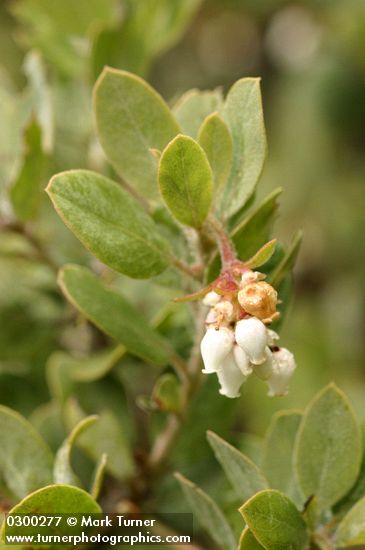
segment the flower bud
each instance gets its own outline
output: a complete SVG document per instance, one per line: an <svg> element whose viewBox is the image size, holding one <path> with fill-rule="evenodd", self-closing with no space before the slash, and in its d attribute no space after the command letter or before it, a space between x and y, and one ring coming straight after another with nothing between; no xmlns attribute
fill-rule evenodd
<svg viewBox="0 0 365 550"><path fill-rule="evenodd" d="M202 301L204 305L212 307L213 306L214 306L220 301L221 297L219 294L213 291L207 293Z"/></svg>
<svg viewBox="0 0 365 550"><path fill-rule="evenodd" d="M223 363L223 368L217 372L218 379L221 387L219 391L220 394L230 398L236 398L240 395L239 391L241 386L246 378L236 364L232 351L225 359Z"/></svg>
<svg viewBox="0 0 365 550"><path fill-rule="evenodd" d="M217 316L218 323L220 323L224 322L229 323L233 320L234 312L233 304L230 302L225 300L218 303L214 308L214 310Z"/></svg>
<svg viewBox="0 0 365 550"><path fill-rule="evenodd" d="M279 314L276 310L276 306L278 302L277 293L275 289L269 284L263 281L249 283L240 290L238 294L238 300L242 308L248 313L266 322L270 322L274 319L278 317Z"/></svg>
<svg viewBox="0 0 365 550"><path fill-rule="evenodd" d="M265 278L266 276L263 274L257 271L254 272L250 270L248 270L243 273L241 277L241 282L240 287L242 288L248 284L251 283L256 282Z"/></svg>
<svg viewBox="0 0 365 550"><path fill-rule="evenodd" d="M272 353L269 347L265 347L265 360L262 364L258 365L255 365L253 369L254 374L259 378L263 380L268 380L272 373L272 366L273 360Z"/></svg>
<svg viewBox="0 0 365 550"><path fill-rule="evenodd" d="M244 376L247 376L251 374L253 370L248 356L246 352L238 345L236 344L233 349L233 353L235 361L238 367L241 371Z"/></svg>
<svg viewBox="0 0 365 550"><path fill-rule="evenodd" d="M228 353L232 350L234 342L234 335L232 330L224 327L220 328L221 329L209 328L208 329L201 342L201 352L204 364L204 368L202 372L207 373L215 372L222 368L223 361L227 357Z"/></svg>
<svg viewBox="0 0 365 550"><path fill-rule="evenodd" d="M288 391L288 382L296 367L294 356L290 351L284 348L280 348L279 351L273 352L272 373L267 382L269 389L268 396L275 396L286 395Z"/></svg>
<svg viewBox="0 0 365 550"><path fill-rule="evenodd" d="M246 352L250 360L250 362L256 365L263 363L266 359L265 348L267 344L267 331L265 326L259 319L252 317L247 319L243 319L237 322L235 329L235 336L237 344Z"/></svg>

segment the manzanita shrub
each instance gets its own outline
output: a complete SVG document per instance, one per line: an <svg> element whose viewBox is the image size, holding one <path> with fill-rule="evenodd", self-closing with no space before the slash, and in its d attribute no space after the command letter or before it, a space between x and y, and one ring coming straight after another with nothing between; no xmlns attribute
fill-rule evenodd
<svg viewBox="0 0 365 550"><path fill-rule="evenodd" d="M221 90L187 92L171 109L159 94L140 78L129 72L106 68L95 85L93 102L96 133L109 165L102 174L84 169L61 172L52 177L46 190L58 215L91 255L81 265L65 264L58 272L58 285L71 307L68 314L71 331L77 326L77 319L86 319L96 330L95 344L87 357L62 348L49 356L46 370L52 401L39 423L51 442L53 430L61 423L69 433L54 453L30 422L8 407L0 407L0 469L8 494L8 510L18 513L33 510L52 513L143 510L157 513L158 489L172 475L167 468L179 436L192 429L189 414L208 381L211 402L238 398L244 382L248 393L251 375L264 380L269 396L286 395L289 379L296 367L293 353L279 345L279 331L290 297L292 271L302 234L296 232L289 247L270 239L280 188L254 206L255 190L265 161L266 145L259 80L245 77L234 84L224 99ZM331 385L313 400L305 414L288 411L273 418L258 465L210 431L207 439L233 487L243 518L237 530L243 532L240 540L221 510L204 492L181 475L176 475L197 518L218 548L255 548L278 549L333 548L365 541L363 496L365 483L360 472L362 449L360 428L344 395ZM136 418L130 418L124 406L118 415L104 405L98 415L87 414L78 398L77 387L98 382L113 371L130 379L122 399L130 403ZM73 457L80 447L94 464L94 474L87 476L73 467ZM125 277L140 280L130 296L123 292ZM131 433L137 419L144 432L144 446ZM147 388L142 376L133 374L142 367L153 384ZM39 141L37 126L29 126L29 140ZM102 395L96 388L92 400L97 401ZM135 304L140 293L144 310ZM119 401L119 394L107 398ZM132 387L135 377L140 387Z"/></svg>

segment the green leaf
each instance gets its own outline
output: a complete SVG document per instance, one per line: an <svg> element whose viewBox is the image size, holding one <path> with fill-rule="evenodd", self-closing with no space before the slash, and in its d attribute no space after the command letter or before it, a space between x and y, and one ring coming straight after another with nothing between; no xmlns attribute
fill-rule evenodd
<svg viewBox="0 0 365 550"><path fill-rule="evenodd" d="M365 496L361 500L354 505L342 520L338 527L335 537L337 547L365 544Z"/></svg>
<svg viewBox="0 0 365 550"><path fill-rule="evenodd" d="M305 497L316 496L318 500L318 505L321 510L329 508L348 492L358 477L361 461L362 452L360 427L349 402L345 396L334 384L330 384L321 391L310 403L305 413L297 435L294 454L294 463L299 485Z"/></svg>
<svg viewBox="0 0 365 550"><path fill-rule="evenodd" d="M276 239L273 239L267 243L256 252L256 254L249 259L244 262L245 266L250 269L254 269L259 267L263 265L270 260L275 251L276 246L277 242Z"/></svg>
<svg viewBox="0 0 365 550"><path fill-rule="evenodd" d="M242 533L237 550L260 550L264 548L257 540L247 526Z"/></svg>
<svg viewBox="0 0 365 550"><path fill-rule="evenodd" d="M80 482L74 472L71 465L71 453L76 440L83 432L95 423L98 419L98 415L92 415L82 420L76 425L57 452L55 458L53 471L54 473L54 483L59 484L66 484L80 486Z"/></svg>
<svg viewBox="0 0 365 550"><path fill-rule="evenodd" d="M107 68L102 73L95 86L94 95L94 105L97 130L100 141L108 159L121 177L144 197L157 198L157 163L149 149L156 149L163 150L166 145L179 132L179 128L168 107L159 94L142 79L128 72Z"/></svg>
<svg viewBox="0 0 365 550"><path fill-rule="evenodd" d="M99 506L89 494L80 488L66 485L49 485L38 490L27 496L9 511L10 514L15 516L21 514L33 515L35 510L39 515L47 515L76 514L100 514L101 510ZM17 526L12 528L6 527L4 523L0 532L0 537L4 538L5 530L7 535L27 535L36 537L39 532L39 526L32 527L32 526L21 527ZM70 529L65 522L61 522L58 527L50 527L47 534L55 534L60 535L70 533ZM78 535L82 530L81 524L79 530L77 526L72 528L72 535ZM47 549L57 550L60 545L47 545Z"/></svg>
<svg viewBox="0 0 365 550"><path fill-rule="evenodd" d="M182 408L182 404L181 385L175 375L170 373L164 373L157 381L153 389L152 398L158 409L167 412L180 413Z"/></svg>
<svg viewBox="0 0 365 550"><path fill-rule="evenodd" d="M282 188L277 188L265 198L265 199L256 209L231 231L230 236L233 241L238 257L243 260L255 254L257 250L269 240L272 227L278 205L277 198L282 193ZM219 257L217 254L209 266L208 277L208 282L214 279L218 276L220 269L220 262Z"/></svg>
<svg viewBox="0 0 365 550"><path fill-rule="evenodd" d="M0 406L0 471L7 485L14 495L20 498L37 489L52 482L52 470L53 458L50 450L44 441L29 422L18 413L4 406Z"/></svg>
<svg viewBox="0 0 365 550"><path fill-rule="evenodd" d="M107 464L107 454L103 453L100 458L95 468L95 470L92 485L90 491L90 493L95 500L97 500L101 490Z"/></svg>
<svg viewBox="0 0 365 550"><path fill-rule="evenodd" d="M200 128L198 136L198 141L204 150L207 157L213 173L215 191L225 184L229 175L231 167L233 145L230 133L224 121L216 111L207 117Z"/></svg>
<svg viewBox="0 0 365 550"><path fill-rule="evenodd" d="M260 89L260 81L256 78L243 78L235 83L228 93L223 110L223 117L227 124L233 138L233 159L231 173L222 197L221 211L225 218L235 213L241 209L253 193L262 171L266 154L266 140Z"/></svg>
<svg viewBox="0 0 365 550"><path fill-rule="evenodd" d="M143 211L141 206L124 190L116 183L96 173L85 170L75 170L58 174L53 177L46 189L58 213L65 223L74 233L84 245L90 251L100 260L117 271L134 278L147 278L161 273L168 266L168 245L159 235L155 225L149 216Z"/></svg>
<svg viewBox="0 0 365 550"><path fill-rule="evenodd" d="M106 471L118 479L123 480L128 479L134 474L134 464L131 450L124 431L120 421L110 409L104 409L98 414L99 420L85 432L78 437L76 443L90 458L96 462L100 461L103 454L107 454L108 459L105 467ZM85 418L85 414L78 404L73 400L69 400L65 408L66 423L71 429Z"/></svg>
<svg viewBox="0 0 365 550"><path fill-rule="evenodd" d="M264 476L253 462L248 458L213 432L208 432L207 437L217 459L223 468L227 477L238 496L243 502L259 491L268 488L268 484Z"/></svg>
<svg viewBox="0 0 365 550"><path fill-rule="evenodd" d="M173 108L173 112L184 134L190 135L191 137L196 138L201 125L208 115L221 110L223 106L223 99L221 90L217 89L212 91L201 91L193 89L187 92L181 97Z"/></svg>
<svg viewBox="0 0 365 550"><path fill-rule="evenodd" d="M34 219L38 213L42 196L42 187L45 165L45 158L41 148L41 129L33 118L24 131L25 153L21 168L14 181L10 191L10 196L13 208L16 215L17 219L23 222Z"/></svg>
<svg viewBox="0 0 365 550"><path fill-rule="evenodd" d="M240 508L240 510L249 528L252 532L254 536L265 549L270 550L305 550L308 546L309 542L308 535L305 523L291 500L277 490L265 490L255 495Z"/></svg>
<svg viewBox="0 0 365 550"><path fill-rule="evenodd" d="M188 136L179 135L170 142L162 154L159 165L159 183L162 196L168 207L177 220L184 224L197 228L202 225L210 209L212 198L213 175L206 156L201 146Z"/></svg>
<svg viewBox="0 0 365 550"><path fill-rule="evenodd" d="M65 295L75 307L104 332L125 345L129 352L145 360L162 366L167 363L171 354L168 342L148 325L144 316L137 311L120 293L106 286L91 272L86 268L73 265L63 267L59 274L59 283Z"/></svg>
<svg viewBox="0 0 365 550"><path fill-rule="evenodd" d="M302 415L299 411L280 411L274 415L266 435L263 448L262 462L261 466L263 472L268 480L270 487L279 490L287 495L298 505L302 504L303 500L299 495L293 468L293 452L296 435L301 421Z"/></svg>
<svg viewBox="0 0 365 550"><path fill-rule="evenodd" d="M203 490L179 473L175 473L175 477L178 481L187 500L192 510L194 515L216 543L220 549L231 550L236 550L236 543L234 535L222 512L215 503Z"/></svg>
<svg viewBox="0 0 365 550"><path fill-rule="evenodd" d="M287 275L294 266L299 250L303 236L301 229L294 236L291 243L289 248L286 252L283 258L270 276L270 282L273 286L277 288Z"/></svg>

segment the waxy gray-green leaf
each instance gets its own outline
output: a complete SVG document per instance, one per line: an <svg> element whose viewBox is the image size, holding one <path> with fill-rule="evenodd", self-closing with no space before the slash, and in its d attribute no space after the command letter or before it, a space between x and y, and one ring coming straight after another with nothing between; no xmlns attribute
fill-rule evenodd
<svg viewBox="0 0 365 550"><path fill-rule="evenodd" d="M336 542L336 547L348 546L365 544L365 497L364 497L353 506L342 520L336 532L335 538Z"/></svg>
<svg viewBox="0 0 365 550"><path fill-rule="evenodd" d="M200 227L208 214L212 201L213 179L212 172L206 156L201 146L188 136L178 135L164 150L160 160L159 169L159 185L162 196L169 209L176 219L182 223L196 228Z"/></svg>
<svg viewBox="0 0 365 550"><path fill-rule="evenodd" d="M282 411L275 414L267 432L263 448L262 465L261 463L262 470L268 480L270 487L279 490L287 495L298 505L303 504L303 499L300 498L293 467L293 452L296 435L303 415L298 411Z"/></svg>
<svg viewBox="0 0 365 550"><path fill-rule="evenodd" d="M59 275L59 283L64 293L74 306L105 333L125 345L129 352L145 360L162 366L167 363L171 352L168 343L152 328L147 323L145 317L141 314L118 292L107 286L102 282L88 269L74 265L64 266Z"/></svg>
<svg viewBox="0 0 365 550"><path fill-rule="evenodd" d="M299 252L299 250L303 236L302 230L299 230L294 236L290 245L283 258L270 277L270 282L274 287L278 287L279 284L283 281L285 277L290 271L294 265Z"/></svg>
<svg viewBox="0 0 365 550"><path fill-rule="evenodd" d="M305 497L317 496L319 508L323 510L332 506L351 489L359 474L362 454L362 446L360 426L346 397L334 384L330 384L317 395L309 405L303 417L297 436L294 455L294 465L299 485Z"/></svg>
<svg viewBox="0 0 365 550"><path fill-rule="evenodd" d="M236 550L237 544L233 533L222 512L211 498L200 488L182 475L178 473L175 475L192 510L194 515L216 543L221 550Z"/></svg>
<svg viewBox="0 0 365 550"><path fill-rule="evenodd" d="M33 491L52 482L52 473L53 457L51 451L41 437L27 420L18 413L4 406L0 406L0 472L6 484L16 497L21 498Z"/></svg>
<svg viewBox="0 0 365 550"><path fill-rule="evenodd" d="M305 523L300 514L290 499L278 491L274 490L266 490L259 493L254 496L239 509L254 536L265 549L270 550L306 550L309 546L309 539L307 529Z"/></svg>
<svg viewBox="0 0 365 550"><path fill-rule="evenodd" d="M239 451L229 444L224 440L212 432L208 432L208 441L212 448L217 459L223 468L227 477L232 485L237 495L243 502L259 491L268 488L268 484L264 476L253 462Z"/></svg>
<svg viewBox="0 0 365 550"><path fill-rule="evenodd" d="M158 233L155 224L142 208L121 186L105 177L93 172L85 170L74 170L54 175L46 189L57 211L65 223L74 233L84 245L90 251L100 260L117 271L134 278L148 278L160 273L168 266L168 245Z"/></svg>
<svg viewBox="0 0 365 550"><path fill-rule="evenodd" d="M156 149L163 150L169 141L179 133L179 127L167 105L159 94L142 79L135 75L124 71L106 68L97 81L94 92L94 105L97 130L100 141L108 159L122 178L145 197L158 198L157 181L157 163L149 149Z"/></svg>
<svg viewBox="0 0 365 550"><path fill-rule="evenodd" d="M256 78L243 78L235 83L229 91L224 105L223 116L231 133L233 142L233 159L231 173L222 197L221 208L222 215L226 218L240 210L251 196L254 190L262 171L266 154L266 140L260 89L260 81Z"/></svg>
<svg viewBox="0 0 365 550"><path fill-rule="evenodd" d="M66 484L80 486L80 482L72 469L71 460L71 454L75 442L81 434L98 420L98 415L93 415L83 419L76 425L57 452L55 458L53 471L54 473L54 483L59 484Z"/></svg>
<svg viewBox="0 0 365 550"><path fill-rule="evenodd" d="M208 115L221 110L223 106L223 98L221 90L217 89L212 91L201 91L194 89L185 93L177 102L173 109L173 113L183 132L191 137L196 138L201 125Z"/></svg>
<svg viewBox="0 0 365 550"><path fill-rule="evenodd" d="M207 157L213 173L214 184L215 190L221 188L226 182L230 172L232 160L232 153L233 147L231 135L222 117L216 112L207 117L200 128L198 136L198 141L204 150Z"/></svg>

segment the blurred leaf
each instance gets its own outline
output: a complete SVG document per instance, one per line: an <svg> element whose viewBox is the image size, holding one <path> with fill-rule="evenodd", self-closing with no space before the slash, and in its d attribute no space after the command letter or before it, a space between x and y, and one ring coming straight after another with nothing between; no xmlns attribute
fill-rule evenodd
<svg viewBox="0 0 365 550"><path fill-rule="evenodd" d="M268 480L270 487L281 491L291 498L298 506L303 504L303 499L299 495L293 468L293 453L295 438L298 430L302 415L299 411L280 411L274 415L266 435L263 448L262 465L261 463L262 470Z"/></svg>
<svg viewBox="0 0 365 550"><path fill-rule="evenodd" d="M179 473L176 473L175 475L192 510L194 515L221 549L232 550L236 550L237 545L232 531L221 511L215 503L203 490Z"/></svg>
<svg viewBox="0 0 365 550"><path fill-rule="evenodd" d="M274 271L270 276L270 282L274 287L278 287L286 275L293 268L298 254L302 239L303 235L300 229L294 236L291 244L289 248L286 252L284 257Z"/></svg>
<svg viewBox="0 0 365 550"><path fill-rule="evenodd" d="M29 422L18 413L4 406L0 406L0 471L6 483L11 490L18 498L22 498L29 493L39 488L52 482L52 470L53 458L50 450L44 441Z"/></svg>
<svg viewBox="0 0 365 550"><path fill-rule="evenodd" d="M131 71L141 75L147 72L153 59L175 44L180 38L201 2L201 0L150 0L126 0L123 6L124 10L122 23L115 28L102 30L95 41L92 54L93 71L96 78L105 65Z"/></svg>
<svg viewBox="0 0 365 550"><path fill-rule="evenodd" d="M32 106L33 113L41 130L41 145L44 153L49 153L53 150L54 134L54 120L53 105L49 87L46 78L45 68L42 59L38 52L34 51L30 51L25 57L24 66L24 71L28 79L27 95Z"/></svg>
<svg viewBox="0 0 365 550"><path fill-rule="evenodd" d="M294 453L294 463L299 485L305 497L317 496L319 509L324 510L335 503L348 492L358 477L362 455L360 426L346 397L334 384L330 384L317 394L308 407L303 417L297 436Z"/></svg>
<svg viewBox="0 0 365 550"><path fill-rule="evenodd" d="M242 533L237 550L260 550L265 548L255 539L255 538L253 534L249 529L247 526Z"/></svg>
<svg viewBox="0 0 365 550"><path fill-rule="evenodd" d="M177 220L186 225L198 228L202 225L210 209L212 198L212 172L205 154L201 146L188 136L178 135L164 150L160 160L158 177L161 194L168 207Z"/></svg>
<svg viewBox="0 0 365 550"><path fill-rule="evenodd" d="M41 147L41 130L34 118L30 122L24 132L25 152L21 168L14 181L10 191L11 200L17 219L23 222L34 219L38 213L43 191L42 186L45 169L45 159Z"/></svg>
<svg viewBox="0 0 365 550"><path fill-rule="evenodd" d="M231 132L233 143L233 157L231 173L222 196L221 211L225 218L237 212L246 202L254 191L262 171L266 153L266 140L260 89L260 80L253 78L245 78L236 82L228 93L223 110L223 117Z"/></svg>
<svg viewBox="0 0 365 550"><path fill-rule="evenodd" d="M93 274L86 268L71 265L63 267L59 275L59 283L63 291L72 304L103 331L125 345L129 352L147 361L160 365L166 364L171 353L167 341L148 325L144 316L137 311L120 293L106 286Z"/></svg>
<svg viewBox="0 0 365 550"><path fill-rule="evenodd" d="M79 76L85 69L85 64L88 48L88 39L97 30L113 23L117 16L117 0L79 0L75 2L71 0L64 0L60 2L56 0L20 0L14 4L13 11L17 18L21 21L25 28L27 42L41 51L45 58L62 73L68 76Z"/></svg>
<svg viewBox="0 0 365 550"><path fill-rule="evenodd" d="M181 412L182 406L181 386L176 376L170 373L165 373L157 380L152 393L152 399L156 404L159 410L176 413Z"/></svg>
<svg viewBox="0 0 365 550"><path fill-rule="evenodd" d="M223 98L221 90L217 89L212 91L201 91L193 89L187 92L178 100L173 109L174 115L184 134L190 135L191 137L196 138L198 134L199 129L204 121L209 115L222 109L223 105Z"/></svg>
<svg viewBox="0 0 365 550"><path fill-rule="evenodd" d="M217 459L223 468L226 475L240 500L245 501L253 495L262 490L268 488L268 484L264 476L253 462L244 455L213 432L208 432L207 437Z"/></svg>
<svg viewBox="0 0 365 550"><path fill-rule="evenodd" d="M36 509L38 515L49 515L74 514L76 512L80 514L100 514L101 510L99 506L90 495L83 490L72 486L64 485L49 485L38 490L27 496L9 511L9 514L16 515L23 514L32 515ZM12 533L9 525L6 529L6 534L27 535L36 537L39 532L39 526L14 527ZM57 534L61 536L70 533L70 529L67 525L61 523L57 528ZM72 528L72 534L77 535L82 531L82 526ZM5 530L5 523L3 523L0 533L0 537L4 538ZM47 545L49 550L57 550L57 544Z"/></svg>
<svg viewBox="0 0 365 550"><path fill-rule="evenodd" d="M100 412L98 421L78 438L76 445L80 447L95 462L99 462L103 454L107 454L108 458L105 468L109 473L118 479L123 480L130 478L134 472L134 464L131 450L120 421L111 410L105 409ZM71 429L85 418L84 412L75 401L69 400L66 406L65 411L66 422Z"/></svg>
<svg viewBox="0 0 365 550"><path fill-rule="evenodd" d="M98 136L108 159L121 177L144 197L158 199L157 180L157 162L149 149L163 150L166 145L179 132L179 128L168 107L159 94L142 79L128 72L106 68L97 81L94 91L94 106Z"/></svg>
<svg viewBox="0 0 365 550"><path fill-rule="evenodd" d="M204 121L199 130L198 141L204 150L206 154L213 173L215 187L215 191L225 184L230 172L232 159L232 149L233 147L231 135L225 123L219 114L216 112L208 116Z"/></svg>
<svg viewBox="0 0 365 550"><path fill-rule="evenodd" d="M57 452L55 458L53 470L54 483L59 484L66 484L80 486L80 482L74 472L71 465L71 455L73 447L76 441L84 431L90 428L98 419L98 415L93 415L81 420L73 429Z"/></svg>
<svg viewBox="0 0 365 550"><path fill-rule="evenodd" d="M266 549L275 550L285 550L290 548L292 550L304 550L309 547L309 540L306 526L298 511L292 502L283 494L275 490L265 490L255 495L240 508L240 510L249 528L252 532L254 536Z"/></svg>
<svg viewBox="0 0 365 550"><path fill-rule="evenodd" d="M160 236L151 218L147 216L139 204L125 191L116 183L96 173L84 170L76 170L58 174L53 177L46 189L58 213L65 223L91 252L102 261L117 271L136 278L147 278L162 272L168 265L168 244Z"/></svg>
<svg viewBox="0 0 365 550"><path fill-rule="evenodd" d="M257 253L252 257L244 262L245 266L250 269L254 269L260 267L270 260L275 251L277 240L273 239L267 243L257 251Z"/></svg>
<svg viewBox="0 0 365 550"><path fill-rule="evenodd" d="M349 546L360 544L365 544L365 497L364 497L354 505L342 520L338 527L335 535L336 547Z"/></svg>
<svg viewBox="0 0 365 550"><path fill-rule="evenodd" d="M95 500L97 500L101 490L107 463L107 454L103 453L100 458L95 468L95 471L90 493Z"/></svg>
<svg viewBox="0 0 365 550"><path fill-rule="evenodd" d="M230 236L233 241L239 259L243 260L256 253L259 247L263 246L269 239L271 230L278 205L277 198L282 193L282 188L277 188L265 198L263 202L248 216L231 231ZM220 269L220 260L217 254L209 266L207 280L211 281L219 275Z"/></svg>

